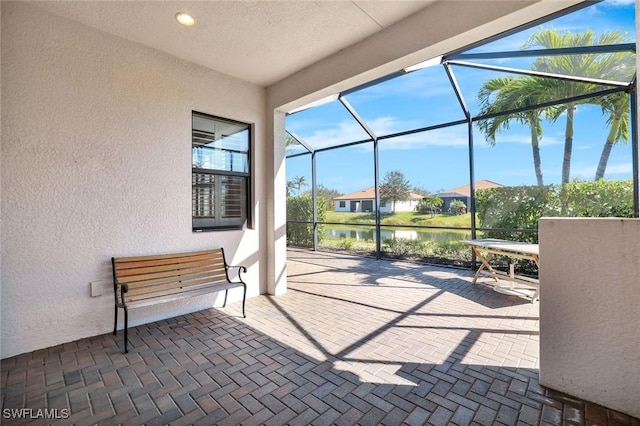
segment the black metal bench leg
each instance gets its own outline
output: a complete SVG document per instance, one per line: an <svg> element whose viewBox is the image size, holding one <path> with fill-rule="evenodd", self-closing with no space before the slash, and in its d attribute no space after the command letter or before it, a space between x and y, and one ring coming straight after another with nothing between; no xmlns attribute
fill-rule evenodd
<svg viewBox="0 0 640 426"><path fill-rule="evenodd" d="M227 300L228 290L229 289L225 290L225 295L223 304L223 308L226 307Z"/></svg>
<svg viewBox="0 0 640 426"><path fill-rule="evenodd" d="M245 283L244 287L242 307L243 318L246 318L245 308L246 296L247 289Z"/></svg>
<svg viewBox="0 0 640 426"><path fill-rule="evenodd" d="M124 343L125 353L128 353L128 311L125 307L124 310Z"/></svg>
<svg viewBox="0 0 640 426"><path fill-rule="evenodd" d="M243 318L246 318L245 308L246 294L244 298L243 296L242 310L243 314Z"/></svg>
<svg viewBox="0 0 640 426"><path fill-rule="evenodd" d="M114 322L114 326L113 335L115 336L117 333L118 312L118 306L116 305L115 304Z"/></svg>

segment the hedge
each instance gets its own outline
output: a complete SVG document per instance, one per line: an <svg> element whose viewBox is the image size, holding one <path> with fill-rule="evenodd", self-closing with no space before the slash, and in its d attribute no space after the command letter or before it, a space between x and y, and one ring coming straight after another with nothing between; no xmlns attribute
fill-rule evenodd
<svg viewBox="0 0 640 426"><path fill-rule="evenodd" d="M313 247L313 224L309 223L293 223L296 221L302 221L311 222L313 219L313 199L309 196L296 196L287 198L287 219L288 221L286 235L288 244L296 246ZM317 197L317 218L318 222L324 222L326 219L326 201L324 197ZM318 227L318 243L324 238L324 226L319 224Z"/></svg>
<svg viewBox="0 0 640 426"><path fill-rule="evenodd" d="M544 216L563 217L633 217L633 184L632 180L616 181L575 181L562 185L504 187L479 190L476 196L476 211L480 228L508 228L537 230L539 219ZM513 232L488 230L484 232L484 237L530 242L537 242L537 232Z"/></svg>

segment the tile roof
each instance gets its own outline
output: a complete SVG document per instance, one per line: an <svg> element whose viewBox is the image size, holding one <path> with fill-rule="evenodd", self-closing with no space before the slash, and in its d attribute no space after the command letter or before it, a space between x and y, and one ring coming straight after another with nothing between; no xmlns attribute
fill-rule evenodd
<svg viewBox="0 0 640 426"><path fill-rule="evenodd" d="M375 187L371 187L363 190L340 196L332 198L335 200L352 200L375 199ZM424 196L414 193L410 193L410 199L415 200L421 200Z"/></svg>
<svg viewBox="0 0 640 426"><path fill-rule="evenodd" d="M470 184L464 185L446 190L437 195L445 195L451 196L451 193L462 195L469 197L471 195ZM480 180L475 182L475 188L476 192L482 189L504 187L504 185L488 180Z"/></svg>

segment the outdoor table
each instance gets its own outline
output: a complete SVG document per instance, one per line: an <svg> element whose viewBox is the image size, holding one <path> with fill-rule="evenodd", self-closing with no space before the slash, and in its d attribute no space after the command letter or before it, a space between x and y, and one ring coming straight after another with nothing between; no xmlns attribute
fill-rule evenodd
<svg viewBox="0 0 640 426"><path fill-rule="evenodd" d="M475 284L478 278L481 274L491 276L497 283L501 280L497 277L506 277L510 285L504 286L495 285L493 288L496 292L528 298L533 304L539 297L539 280L535 278L516 274L514 272L514 263L509 261L509 273L494 269L489 262L497 255L505 256L514 259L524 259L533 261L539 269L539 245L514 241L495 239L477 239L473 240L463 240L462 243L469 245L482 264L476 272L473 279L472 284ZM526 287L516 286L523 283Z"/></svg>

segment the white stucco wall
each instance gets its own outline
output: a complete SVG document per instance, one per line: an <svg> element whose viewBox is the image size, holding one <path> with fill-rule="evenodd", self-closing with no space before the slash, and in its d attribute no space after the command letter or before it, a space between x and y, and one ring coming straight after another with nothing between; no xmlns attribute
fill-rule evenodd
<svg viewBox="0 0 640 426"><path fill-rule="evenodd" d="M334 201L334 208L336 212L351 212L351 203L355 201L359 204L354 212L362 212L363 200L345 200L345 207L340 207L340 201ZM403 201L396 202L395 207L396 212L414 211L419 201L413 200ZM391 201L387 201L385 205L379 209L381 213L391 213L393 210L393 204Z"/></svg>
<svg viewBox="0 0 640 426"><path fill-rule="evenodd" d="M556 218L540 220L540 384L620 411L640 418L640 219L610 219Z"/></svg>
<svg viewBox="0 0 640 426"><path fill-rule="evenodd" d="M418 201L414 200L409 200L405 201L399 201L395 203L395 212L400 212L415 211ZM394 208L393 201L387 201L385 206L380 208L380 211L386 213L391 213Z"/></svg>
<svg viewBox="0 0 640 426"><path fill-rule="evenodd" d="M344 207L340 207L340 201L335 201L334 204L334 208L336 212L349 212L350 210L350 202L351 201L347 200L343 202L345 202L345 206Z"/></svg>
<svg viewBox="0 0 640 426"><path fill-rule="evenodd" d="M49 14L25 2L13 3L2 2L2 47L1 238L1 358L112 331L113 323L113 295L110 266L110 257L183 251L219 246L225 247L229 263L248 265L249 296L258 295L264 282L264 241L261 237L261 209L269 176L265 175L265 89ZM253 230L191 233L191 114L193 110L255 124L253 155L254 165ZM220 304L215 295L131 311L130 325L140 324ZM90 298L90 282L98 281L105 295ZM230 293L231 301L240 299L241 291Z"/></svg>

